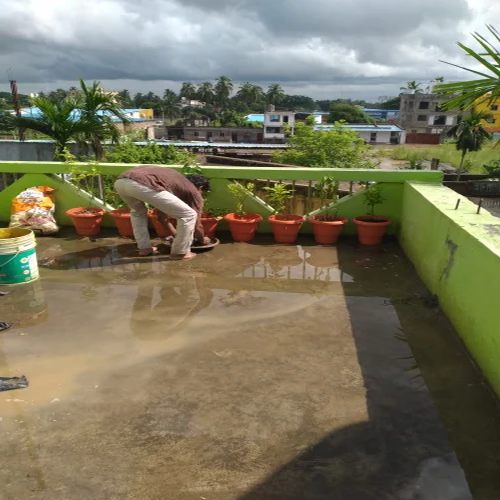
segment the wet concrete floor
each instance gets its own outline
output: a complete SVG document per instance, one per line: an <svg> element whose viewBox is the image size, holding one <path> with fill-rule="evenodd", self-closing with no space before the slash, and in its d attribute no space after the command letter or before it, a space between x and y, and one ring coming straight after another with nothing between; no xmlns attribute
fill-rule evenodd
<svg viewBox="0 0 500 500"><path fill-rule="evenodd" d="M348 241L337 248L314 247L306 239L300 246L274 246L267 239L255 244L223 244L189 262L171 262L162 257L135 259L133 245L122 239L102 238L95 242L62 237L39 239L38 255L42 265L40 282L9 289L9 295L0 298L1 320L14 322L13 328L0 334L0 376L27 375L30 388L0 393L0 498L5 499L355 499L439 499L500 499L498 407L449 325L394 242L372 250Z"/></svg>

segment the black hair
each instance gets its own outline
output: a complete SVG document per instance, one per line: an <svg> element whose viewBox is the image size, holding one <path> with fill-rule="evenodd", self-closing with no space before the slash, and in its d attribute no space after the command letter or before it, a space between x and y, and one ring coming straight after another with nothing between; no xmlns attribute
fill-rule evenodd
<svg viewBox="0 0 500 500"><path fill-rule="evenodd" d="M210 190L210 185L209 180L205 177L201 175L186 175L187 179L194 184L197 188L201 188L204 192L209 192Z"/></svg>

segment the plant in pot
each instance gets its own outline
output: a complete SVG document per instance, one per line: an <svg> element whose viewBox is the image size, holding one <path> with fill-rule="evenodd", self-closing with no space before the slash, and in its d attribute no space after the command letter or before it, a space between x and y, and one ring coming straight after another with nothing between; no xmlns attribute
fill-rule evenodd
<svg viewBox="0 0 500 500"><path fill-rule="evenodd" d="M228 188L235 201L235 212L226 214L224 218L228 223L233 240L240 242L249 242L254 238L258 225L262 220L262 216L258 214L252 214L244 211L244 203L247 196L252 195L255 189L255 185L250 182L245 185L238 182L234 182L228 185Z"/></svg>
<svg viewBox="0 0 500 500"><path fill-rule="evenodd" d="M89 169L84 171L75 166L70 169L70 182L79 188L84 190L89 196L89 204L85 207L77 207L67 210L66 213L72 220L77 234L81 236L95 237L100 232L102 220L104 213L103 208L92 207L92 202L97 199L98 184L99 180L98 177L99 173L95 164Z"/></svg>
<svg viewBox="0 0 500 500"><path fill-rule="evenodd" d="M116 180L116 176L103 176L103 182L104 198L106 203L116 208L108 213L113 219L116 227L120 236L124 238L132 238L134 237L131 219L130 208L125 205L122 200L116 192L114 188L114 183Z"/></svg>
<svg viewBox="0 0 500 500"><path fill-rule="evenodd" d="M206 203L201 218L201 222L206 236L212 239L215 237L217 227L218 223L222 220L225 213L225 210L219 208L213 207Z"/></svg>
<svg viewBox="0 0 500 500"><path fill-rule="evenodd" d="M363 194L365 199L365 203L369 208L369 214L357 217L352 220L357 227L358 237L359 242L364 245L376 245L380 243L388 227L391 223L390 219L384 216L375 216L375 206L382 203L384 200L380 188L377 184L367 184Z"/></svg>
<svg viewBox="0 0 500 500"><path fill-rule="evenodd" d="M270 204L274 209L276 213L268 217L276 243L292 244L296 242L297 237L304 220L302 216L287 213L287 206L289 201L293 196L293 192L287 188L285 184L279 182L272 186L268 186L264 188L268 193L268 199Z"/></svg>
<svg viewBox="0 0 500 500"><path fill-rule="evenodd" d="M320 199L320 214L311 216L309 219L312 225L314 237L317 244L324 245L331 245L336 243L341 232L347 221L346 217L338 217L336 208L331 208L338 200L338 192L339 182L330 177L325 177L316 185L315 189Z"/></svg>

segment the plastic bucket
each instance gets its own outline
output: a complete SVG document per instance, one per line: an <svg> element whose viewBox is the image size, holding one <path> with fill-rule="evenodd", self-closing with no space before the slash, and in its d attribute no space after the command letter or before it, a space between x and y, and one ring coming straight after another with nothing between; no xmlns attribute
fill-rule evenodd
<svg viewBox="0 0 500 500"><path fill-rule="evenodd" d="M24 283L38 279L39 275L36 253L36 240L33 232L29 229L17 228L0 228L0 285L12 285Z"/></svg>

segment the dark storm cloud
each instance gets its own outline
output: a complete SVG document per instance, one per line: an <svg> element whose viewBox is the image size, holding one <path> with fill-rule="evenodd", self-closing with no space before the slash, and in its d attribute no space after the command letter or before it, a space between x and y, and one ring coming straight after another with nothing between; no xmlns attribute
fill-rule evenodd
<svg viewBox="0 0 500 500"><path fill-rule="evenodd" d="M125 79L182 81L211 79L224 74L238 81L277 81L294 86L304 82L323 84L370 84L383 81L402 82L406 79L420 79L445 73L446 69L438 59L456 57L455 41L463 38L462 30L473 14L466 0L422 0L418 2L362 0L171 0L74 0L47 2L36 0L17 2L0 0L0 78L4 80L11 75L22 81L45 82L56 80L96 79L109 80Z"/></svg>

